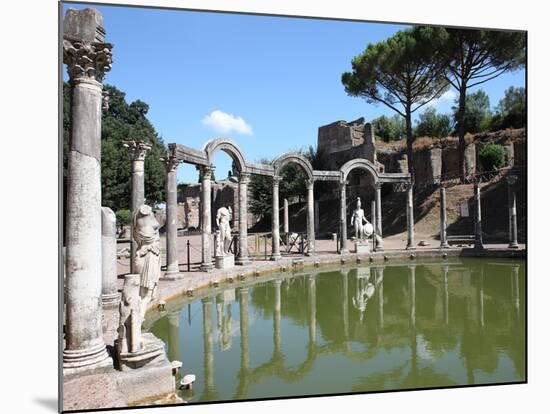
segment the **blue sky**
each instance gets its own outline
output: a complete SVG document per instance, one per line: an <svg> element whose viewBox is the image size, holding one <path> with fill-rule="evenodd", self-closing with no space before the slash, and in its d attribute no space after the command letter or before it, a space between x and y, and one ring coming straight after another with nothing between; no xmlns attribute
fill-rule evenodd
<svg viewBox="0 0 550 414"><path fill-rule="evenodd" d="M209 138L224 136L235 140L243 151L247 160L253 162L265 157L272 158L284 152L317 145L317 127L339 120L353 120L363 116L368 121L380 115L394 115L386 106L368 104L362 99L347 96L340 80L341 73L350 70L352 58L362 52L368 43L380 41L406 26L388 24L305 19L107 6L97 6L103 15L108 41L114 44L112 69L104 80L125 92L129 103L139 98L150 105L148 117L166 144L174 142L200 149ZM496 105L508 86L524 86L524 70L507 74L481 85L490 97L492 106ZM221 152L215 156L216 176L223 179L231 164L230 157ZM197 173L193 166L183 164L178 169L178 181L197 181ZM453 103L454 89L435 104L438 111L448 114ZM67 3L64 7L85 8L87 5Z"/></svg>

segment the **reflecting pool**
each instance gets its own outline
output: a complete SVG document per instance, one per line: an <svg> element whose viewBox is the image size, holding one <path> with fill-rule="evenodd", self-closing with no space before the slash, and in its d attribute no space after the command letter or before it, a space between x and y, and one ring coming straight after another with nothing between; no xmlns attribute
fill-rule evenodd
<svg viewBox="0 0 550 414"><path fill-rule="evenodd" d="M233 400L287 396L327 394L492 383L521 382L525 380L525 262L507 259L453 259L442 263L416 262L335 269L314 269L303 272L278 274L268 281L247 281L239 285L197 292L198 298L182 299L168 308L168 312L150 314L145 327L166 342L169 359L183 361L183 373L194 373L197 379L192 390L180 391L180 396L189 402Z"/></svg>

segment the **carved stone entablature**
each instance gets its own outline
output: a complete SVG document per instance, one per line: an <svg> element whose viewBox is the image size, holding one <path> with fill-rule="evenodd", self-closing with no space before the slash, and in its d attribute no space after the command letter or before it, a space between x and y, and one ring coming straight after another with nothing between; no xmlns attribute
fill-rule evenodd
<svg viewBox="0 0 550 414"><path fill-rule="evenodd" d="M112 62L112 44L108 43L97 43L99 42L88 43L65 38L63 41L63 63L67 65L67 71L70 78L73 81L81 78L94 80L101 83L106 72L110 71Z"/></svg>
<svg viewBox="0 0 550 414"><path fill-rule="evenodd" d="M146 154L152 147L150 144L144 142L138 141L130 140L123 142L123 146L130 149L133 162L134 161L144 161Z"/></svg>

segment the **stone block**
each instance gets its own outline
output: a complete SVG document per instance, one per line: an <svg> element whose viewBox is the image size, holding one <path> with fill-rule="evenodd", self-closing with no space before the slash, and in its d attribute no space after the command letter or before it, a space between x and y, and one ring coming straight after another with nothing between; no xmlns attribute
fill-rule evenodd
<svg viewBox="0 0 550 414"><path fill-rule="evenodd" d="M105 39L105 31L103 25L103 19L101 13L95 9L89 8L78 10L70 8L67 11L63 22L64 36L73 40L89 43L98 42L102 43Z"/></svg>
<svg viewBox="0 0 550 414"><path fill-rule="evenodd" d="M370 247L368 241L359 241L354 243L355 247L355 253L360 254L365 253L369 253L370 251Z"/></svg>
<svg viewBox="0 0 550 414"><path fill-rule="evenodd" d="M218 269L227 269L231 268L235 266L234 256L232 255L224 255L220 256L216 256L215 259L215 267Z"/></svg>

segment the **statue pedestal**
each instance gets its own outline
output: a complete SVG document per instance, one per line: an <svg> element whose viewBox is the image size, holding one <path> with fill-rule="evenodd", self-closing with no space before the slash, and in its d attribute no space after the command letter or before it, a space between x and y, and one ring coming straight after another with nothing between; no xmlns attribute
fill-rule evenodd
<svg viewBox="0 0 550 414"><path fill-rule="evenodd" d="M234 255L230 254L231 255L226 255L216 256L215 259L215 267L218 269L228 269L234 267L235 265Z"/></svg>
<svg viewBox="0 0 550 414"><path fill-rule="evenodd" d="M360 254L365 253L369 253L370 251L370 249L368 241L364 240L366 241L357 241L353 244L355 244L355 253Z"/></svg>
<svg viewBox="0 0 550 414"><path fill-rule="evenodd" d="M121 352L119 343L119 339L115 340L115 350L117 357L116 365L119 370L124 371L140 368L146 365L160 363L167 361L164 346L164 342L150 333L142 333L142 346L140 350L136 352Z"/></svg>

